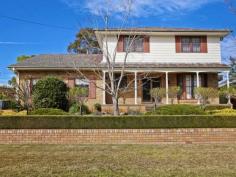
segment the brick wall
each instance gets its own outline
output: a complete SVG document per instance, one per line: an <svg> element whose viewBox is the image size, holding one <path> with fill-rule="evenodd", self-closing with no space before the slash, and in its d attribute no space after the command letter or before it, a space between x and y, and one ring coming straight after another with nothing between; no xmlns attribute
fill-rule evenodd
<svg viewBox="0 0 236 177"><path fill-rule="evenodd" d="M200 128L198 129L103 129L99 130L93 129L75 129L77 130L69 129L62 129L58 130L54 129L50 130L45 129L31 130L27 129L23 130L0 130L0 144L66 144L183 144L187 143L200 144L223 143L236 143L236 128L229 128L221 129L217 128L211 129L213 128L205 129Z"/></svg>

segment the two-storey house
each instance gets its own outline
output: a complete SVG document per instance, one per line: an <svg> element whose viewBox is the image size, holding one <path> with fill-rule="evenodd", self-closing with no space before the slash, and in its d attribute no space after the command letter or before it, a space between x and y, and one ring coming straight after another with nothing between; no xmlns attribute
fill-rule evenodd
<svg viewBox="0 0 236 177"><path fill-rule="evenodd" d="M118 73L122 68L125 58L126 58L125 71L128 75L125 76L126 83L131 82L129 91L119 101L121 108L125 110L132 108L145 111L146 106L150 105L153 101L150 95L150 89L158 87L162 87L166 89L166 97L162 101L163 104L169 104L168 89L173 86L178 86L182 89L179 98L179 103L186 103L197 104L198 102L194 94L195 87L209 87L218 88L218 73L225 72L228 74L230 68L226 65L221 63L221 52L220 41L231 32L230 30L204 29L156 28L136 28L134 29L122 29L94 30L101 49L107 50L110 55L115 55L115 68ZM106 75L108 71L107 64L106 53L95 55L85 54L69 55L37 55L27 60L10 66L11 69L17 73L19 83L23 80L27 80L30 86L34 84L41 78L50 75L58 77L65 81L69 87L80 86L87 87L89 91L88 98L88 104L91 109L96 102L102 104L104 112L112 108L112 103L111 96L102 89L106 87ZM129 49L130 51L127 58L125 56L129 43L130 36L136 36ZM78 76L78 69L85 74L88 81ZM219 104L219 98L216 98L209 103L214 104ZM98 77L94 70L101 72L104 77Z"/></svg>

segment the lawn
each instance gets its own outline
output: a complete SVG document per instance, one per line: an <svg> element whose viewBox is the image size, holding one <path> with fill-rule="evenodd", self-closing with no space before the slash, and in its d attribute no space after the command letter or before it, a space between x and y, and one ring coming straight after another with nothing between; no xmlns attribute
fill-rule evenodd
<svg viewBox="0 0 236 177"><path fill-rule="evenodd" d="M153 176L170 177L235 177L236 175L236 145L0 145L0 177L26 177L31 176L35 177L66 176L71 177L75 176L82 177L102 177L123 176L128 177L130 176L137 177Z"/></svg>

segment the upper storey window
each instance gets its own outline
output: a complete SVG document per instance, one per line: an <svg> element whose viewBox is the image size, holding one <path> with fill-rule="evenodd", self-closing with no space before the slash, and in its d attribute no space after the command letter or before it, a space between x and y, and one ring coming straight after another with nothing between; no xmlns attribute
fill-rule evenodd
<svg viewBox="0 0 236 177"><path fill-rule="evenodd" d="M196 53L200 53L201 49L200 46L201 48L201 38L199 37L182 37L181 40L181 51L185 53L191 53L189 52Z"/></svg>
<svg viewBox="0 0 236 177"><path fill-rule="evenodd" d="M207 37L205 36L200 37L192 36L176 36L176 52L179 53L207 53Z"/></svg>
<svg viewBox="0 0 236 177"><path fill-rule="evenodd" d="M130 37L126 36L128 37L124 37L124 51L127 52L143 52L144 50L144 38L142 37L136 37L132 36Z"/></svg>
<svg viewBox="0 0 236 177"><path fill-rule="evenodd" d="M150 51L150 47L149 36L126 36L120 35L122 36L119 36L117 47L117 52L132 52L149 53Z"/></svg>

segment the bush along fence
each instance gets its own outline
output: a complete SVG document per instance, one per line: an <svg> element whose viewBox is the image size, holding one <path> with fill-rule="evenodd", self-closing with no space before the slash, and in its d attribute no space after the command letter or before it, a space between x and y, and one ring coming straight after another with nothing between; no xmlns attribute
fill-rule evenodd
<svg viewBox="0 0 236 177"><path fill-rule="evenodd" d="M14 117L4 116L0 116L0 144L192 144L230 143L236 143L236 116L211 116L207 115L199 116L137 116L111 117L93 117L78 117L65 115L63 116L18 116Z"/></svg>
<svg viewBox="0 0 236 177"><path fill-rule="evenodd" d="M121 116L117 117L111 116L86 116L82 117L78 116L66 116L68 115L60 116L32 116L0 116L0 129L163 129L186 128L236 128L236 116L216 116L206 115L170 116L163 116L159 115L151 116Z"/></svg>

